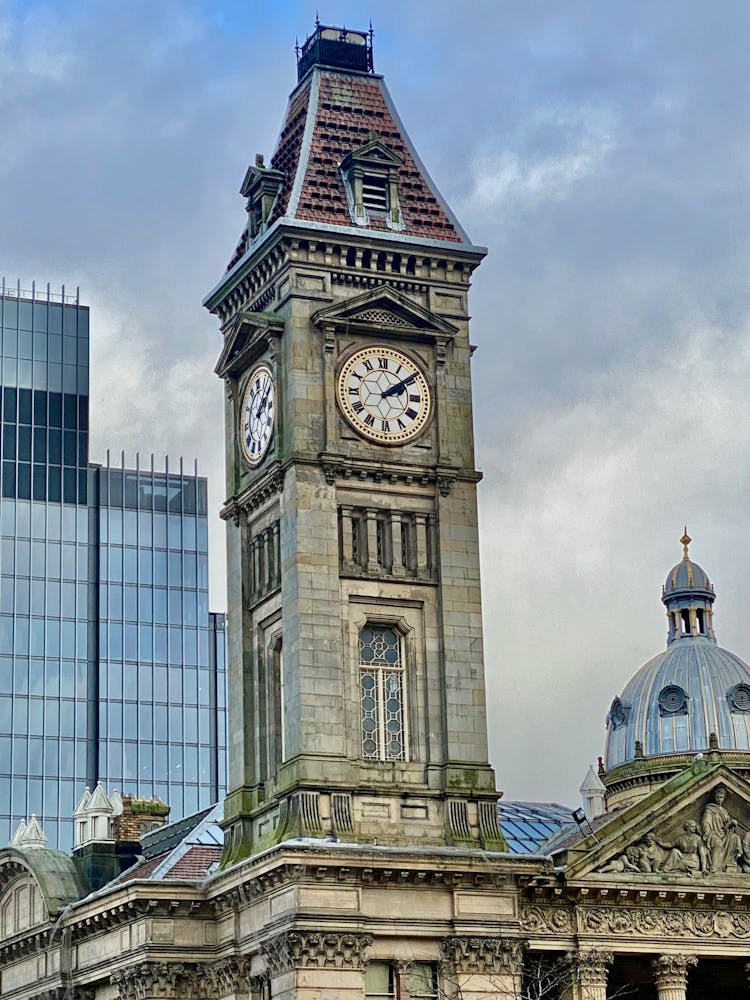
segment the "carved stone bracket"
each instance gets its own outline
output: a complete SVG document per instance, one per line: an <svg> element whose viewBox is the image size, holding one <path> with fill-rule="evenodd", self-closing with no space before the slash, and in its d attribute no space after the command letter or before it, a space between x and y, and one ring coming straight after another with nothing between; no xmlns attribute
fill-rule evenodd
<svg viewBox="0 0 750 1000"><path fill-rule="evenodd" d="M437 482L440 493L443 496L447 496L451 493L455 479L455 476L447 475L439 475L437 478Z"/></svg>
<svg viewBox="0 0 750 1000"><path fill-rule="evenodd" d="M660 997L669 995L670 991L674 991L678 995L683 996L686 988L689 969L697 965L698 961L697 957L689 955L679 954L675 955L662 955L651 962L655 980Z"/></svg>
<svg viewBox="0 0 750 1000"><path fill-rule="evenodd" d="M523 945L521 941L501 938L479 937L452 937L444 940L441 945L442 959L452 966L456 972L474 973L513 974L521 971L523 960Z"/></svg>
<svg viewBox="0 0 750 1000"><path fill-rule="evenodd" d="M366 962L366 952L372 943L372 936L367 934L331 933L323 933L300 931L290 931L277 936L261 945L270 975L277 975L295 968L362 969Z"/></svg>

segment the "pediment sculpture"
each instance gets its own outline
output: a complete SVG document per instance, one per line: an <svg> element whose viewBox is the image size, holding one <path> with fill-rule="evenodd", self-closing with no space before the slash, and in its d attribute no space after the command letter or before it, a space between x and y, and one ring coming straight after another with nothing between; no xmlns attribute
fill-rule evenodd
<svg viewBox="0 0 750 1000"><path fill-rule="evenodd" d="M720 784L713 791L703 807L694 818L685 819L680 830L670 835L650 831L629 846L624 851L596 869L596 873L631 874L681 874L698 877L718 874L737 875L750 873L750 830L745 823L731 815L725 804L728 794L727 789Z"/></svg>

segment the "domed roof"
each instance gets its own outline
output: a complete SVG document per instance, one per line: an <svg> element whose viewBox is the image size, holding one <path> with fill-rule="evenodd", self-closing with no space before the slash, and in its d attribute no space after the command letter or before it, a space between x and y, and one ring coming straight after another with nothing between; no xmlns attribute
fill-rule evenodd
<svg viewBox="0 0 750 1000"><path fill-rule="evenodd" d="M606 770L636 758L636 740L640 743L644 757L676 753L708 751L712 732L717 735L719 748L750 750L750 667L734 654L718 646L707 636L685 636L646 663L627 684L621 696L613 701L607 720L605 762Z"/></svg>
<svg viewBox="0 0 750 1000"><path fill-rule="evenodd" d="M707 595L713 596L714 590L705 571L696 563L689 559L688 546L692 540L686 530L680 540L683 545L683 559L671 569L664 584L662 600L667 603L668 599L681 594L686 591L700 591Z"/></svg>
<svg viewBox="0 0 750 1000"><path fill-rule="evenodd" d="M662 597L667 609L669 628L667 649L646 663L627 684L621 695L613 700L607 719L605 761L606 771L637 758L700 752L710 749L714 733L720 749L750 751L750 667L734 654L717 646L713 628L714 590L704 570L688 558L688 546L691 541L686 530L682 538L683 558L668 574Z"/></svg>

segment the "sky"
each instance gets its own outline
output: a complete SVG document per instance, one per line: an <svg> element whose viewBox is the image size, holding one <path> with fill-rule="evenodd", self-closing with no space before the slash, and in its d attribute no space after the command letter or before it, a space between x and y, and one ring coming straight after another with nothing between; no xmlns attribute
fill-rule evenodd
<svg viewBox="0 0 750 1000"><path fill-rule="evenodd" d="M490 753L506 798L577 803L580 780L603 749L605 712L637 667L666 646L666 620L660 598L662 581L682 553L678 539L687 523L692 553L716 586L715 625L720 644L750 660L748 481L750 475L750 87L746 53L750 8L746 1L616 0L410 0L319 0L321 21L375 29L375 59L422 159L474 242L490 248L471 292L477 463L482 472L480 518ZM316 6L291 0L130 0L56 0L52 3L0 1L0 274L13 283L76 287L92 311L91 458L181 455L209 478L212 608L225 607L223 526L215 515L223 499L222 387L212 371L221 346L217 322L200 303L222 274L246 218L238 187L256 151L271 155L295 72L293 45L312 29Z"/></svg>

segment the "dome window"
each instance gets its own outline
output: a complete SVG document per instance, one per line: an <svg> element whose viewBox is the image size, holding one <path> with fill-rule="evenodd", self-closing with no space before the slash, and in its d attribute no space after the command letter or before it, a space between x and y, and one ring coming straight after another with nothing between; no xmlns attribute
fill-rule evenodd
<svg viewBox="0 0 750 1000"><path fill-rule="evenodd" d="M676 685L668 685L662 689L658 697L658 701L661 715L669 715L686 714L687 710L687 696L685 691L680 687Z"/></svg>
<svg viewBox="0 0 750 1000"><path fill-rule="evenodd" d="M626 724L630 711L630 706L626 705L618 696L613 701L610 709L609 718L613 728L616 729Z"/></svg>
<svg viewBox="0 0 750 1000"><path fill-rule="evenodd" d="M750 711L750 685L743 683L739 683L730 689L728 693L728 700L732 711L745 713Z"/></svg>

